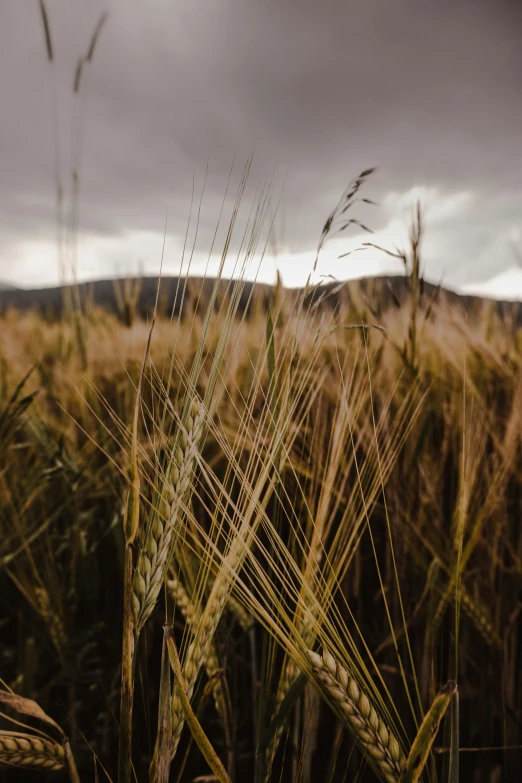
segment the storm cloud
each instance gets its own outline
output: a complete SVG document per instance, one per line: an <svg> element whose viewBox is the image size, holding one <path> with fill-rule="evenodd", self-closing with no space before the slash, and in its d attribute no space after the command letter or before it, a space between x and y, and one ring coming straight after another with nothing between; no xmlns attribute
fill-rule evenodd
<svg viewBox="0 0 522 783"><path fill-rule="evenodd" d="M472 0L179 0L47 1L55 58L51 67L46 61L45 44L38 2L7 2L0 9L0 278L25 285L56 281L57 267L52 255L56 227L55 204L56 172L70 196L72 169L78 169L80 188L80 277L107 277L117 265L144 259L147 272L157 271L165 213L168 208L167 271L178 268L195 176L196 201L205 182L198 240L202 253L210 244L234 159L234 183L253 150L254 160L245 199L253 199L262 182L275 176L279 215L275 225L283 276L295 282L313 254L324 220L350 179L367 167L378 166L362 194L379 202L377 207L360 206L356 215L375 229L378 242L395 241L407 227L409 208L419 196L426 209L425 256L428 276L458 287L493 276L517 262L512 248L522 247L522 10L520 2ZM358 256L357 267L335 261L340 251L368 238L353 232L322 261L322 273L347 276L366 272ZM93 30L103 11L109 13L92 61L84 66L79 94L72 94L78 57L86 53ZM376 257L365 269L379 271ZM231 208L234 188L226 204Z"/></svg>

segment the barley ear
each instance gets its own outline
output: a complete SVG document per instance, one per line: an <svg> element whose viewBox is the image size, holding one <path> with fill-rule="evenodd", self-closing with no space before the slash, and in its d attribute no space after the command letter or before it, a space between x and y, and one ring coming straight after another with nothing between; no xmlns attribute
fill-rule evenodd
<svg viewBox="0 0 522 783"><path fill-rule="evenodd" d="M355 680L343 666L335 660L334 656L325 649L321 655L309 650L308 655L314 672L322 687L329 697L337 712L343 719L355 737L367 759L387 783L396 783L400 780L405 764L405 760L398 741L379 715L369 699Z"/></svg>
<svg viewBox="0 0 522 783"><path fill-rule="evenodd" d="M231 734L232 716L232 710L227 697L227 692L223 685L223 680L221 676L221 667L216 646L213 641L209 645L204 661L207 676L212 683L212 690L216 709L222 721L227 737ZM188 625L192 627L197 626L199 615L181 582L179 578L172 578L166 581L168 589Z"/></svg>
<svg viewBox="0 0 522 783"><path fill-rule="evenodd" d="M161 503L168 506L163 518L157 509L153 514L152 523L147 527L134 572L132 590L132 601L135 625L137 634L141 631L154 608L168 569L171 546L190 487L190 482L196 461L199 444L203 435L205 415L204 405L194 398L183 425L182 429L173 445L168 476L164 485L161 489Z"/></svg>
<svg viewBox="0 0 522 783"><path fill-rule="evenodd" d="M56 742L37 736L21 732L2 731L0 733L0 765L29 768L42 769L53 771L63 769L65 762L65 754L63 746Z"/></svg>

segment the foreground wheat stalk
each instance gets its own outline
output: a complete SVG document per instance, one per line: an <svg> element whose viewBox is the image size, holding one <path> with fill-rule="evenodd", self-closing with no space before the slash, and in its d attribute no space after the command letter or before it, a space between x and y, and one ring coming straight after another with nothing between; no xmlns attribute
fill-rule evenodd
<svg viewBox="0 0 522 783"><path fill-rule="evenodd" d="M139 528L139 479L136 453L132 460L133 490L131 494L133 505L126 531L126 541L124 588L124 623L122 661L122 681L120 718L119 783L130 783L132 764L131 760L134 677L138 639L143 628L153 611L167 571L172 542L186 499L202 433L205 414L204 406L194 397L172 448L166 479L161 487L159 508L154 511L151 523L144 534L136 565L133 567L133 543ZM133 447L137 440L137 404L135 412Z"/></svg>
<svg viewBox="0 0 522 783"><path fill-rule="evenodd" d="M200 621L199 633L191 643L187 651L186 660L183 670L184 689L189 700L192 698L198 675L207 658L213 642L214 635L228 598L230 578L224 569L218 577L208 601L206 610L203 614ZM177 689L175 687L172 700L173 730L173 742L171 752L173 758L175 754L184 724L184 716L181 700Z"/></svg>
<svg viewBox="0 0 522 783"><path fill-rule="evenodd" d="M348 725L364 751L374 763L387 783L398 783L405 766L405 758L395 737L388 729L367 697L344 667L340 665L327 650L323 650L322 656L312 651L307 652L314 671L325 690L339 710L345 717Z"/></svg>
<svg viewBox="0 0 522 783"><path fill-rule="evenodd" d="M177 443L173 450L169 478L164 489L164 497L168 504L168 512L166 520L159 514L155 514L152 522L147 531L134 572L132 590L132 605L136 635L140 633L154 608L165 577L170 549L178 518L188 491L202 433L204 420L204 406L194 399Z"/></svg>
<svg viewBox="0 0 522 783"><path fill-rule="evenodd" d="M6 731L0 731L0 765L5 765L23 767L41 768L53 771L63 769L65 761L65 753L61 744L25 733Z"/></svg>
<svg viewBox="0 0 522 783"><path fill-rule="evenodd" d="M224 701L223 686L221 680L218 675L220 670L220 665L218 653L214 642L210 642L204 661L206 673L209 679L214 678L213 694L215 702L216 709L224 722L226 715ZM197 623L197 614L193 604L179 579L175 578L171 578L167 582L168 589L181 612L188 625L193 626Z"/></svg>
<svg viewBox="0 0 522 783"><path fill-rule="evenodd" d="M255 509L260 501L256 491L250 499L248 508L242 517L240 525L215 579L206 604L199 619L198 627L185 654L183 672L183 684L188 700L192 698L199 673L205 662L217 628L229 598L232 585L236 576L240 572L247 550L251 543L259 518L258 514L253 518ZM172 699L172 742L171 757L174 758L184 724L184 715L178 688L174 688ZM266 505L269 492L261 502L261 506Z"/></svg>

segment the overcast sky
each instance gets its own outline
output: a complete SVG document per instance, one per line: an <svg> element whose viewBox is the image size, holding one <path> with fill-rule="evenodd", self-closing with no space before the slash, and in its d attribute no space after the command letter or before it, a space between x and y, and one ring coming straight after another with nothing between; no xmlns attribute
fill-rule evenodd
<svg viewBox="0 0 522 783"><path fill-rule="evenodd" d="M375 237L353 230L325 248L317 272L341 278L401 269L382 254L367 250L339 260L338 256L368 240L390 247L406 240L412 204L420 197L425 213L424 257L427 277L459 289L502 275L509 280L522 253L522 0L198 0L46 0L54 52L52 68L47 61L38 0L3 0L0 7L0 280L26 286L55 283L59 277L56 244L56 170L64 186L66 214L71 208L71 170L78 168L80 188L78 271L80 278L107 277L143 269L149 274L158 272L166 212L168 216L164 270L178 272L195 180L194 220L207 169L194 267L200 271L210 249L233 160L232 186L225 203L223 226L229 219L243 165L253 151L254 161L243 201L245 219L265 181L272 181L275 232L259 277L271 281L277 265L288 285L306 280L322 226L348 182L365 168L376 166L361 195L377 201L379 206L356 205L353 214L376 231ZM84 66L78 96L71 90L78 58L87 53L92 32L103 10L109 13L92 61Z"/></svg>

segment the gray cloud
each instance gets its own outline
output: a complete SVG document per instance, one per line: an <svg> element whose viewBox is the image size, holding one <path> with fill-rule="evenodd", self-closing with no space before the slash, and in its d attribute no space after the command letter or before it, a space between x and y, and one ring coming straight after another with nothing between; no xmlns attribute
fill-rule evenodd
<svg viewBox="0 0 522 783"><path fill-rule="evenodd" d="M133 231L161 231L167 205L170 231L177 236L185 231L194 171L200 188L209 161L201 231L202 244L210 241L234 154L239 165L255 147L251 189L279 163L280 173L289 171L284 194L285 239L295 252L313 247L325 218L348 180L368 166L380 166L366 193L379 201L390 191L408 190L415 185L436 186L446 192L469 190L475 194L473 205L459 221L437 227L440 247L450 254L454 277L463 281L490 274L509 261L481 257L482 248L522 219L522 157L519 153L522 124L522 7L515 2L474 0L358 0L211 0L78 2L47 0L56 58L52 70L47 67L38 3L5 3L0 12L0 95L2 111L0 142L0 274L17 275L3 251L17 241L52 237L54 225L53 143L53 93L57 108L62 176L67 184L69 169L78 164L81 184L81 228L87 232L111 236ZM84 69L79 97L71 94L77 57L85 52L100 12L107 9L110 16L92 63ZM386 209L359 213L377 229L387 223ZM448 259L433 260L435 274Z"/></svg>

